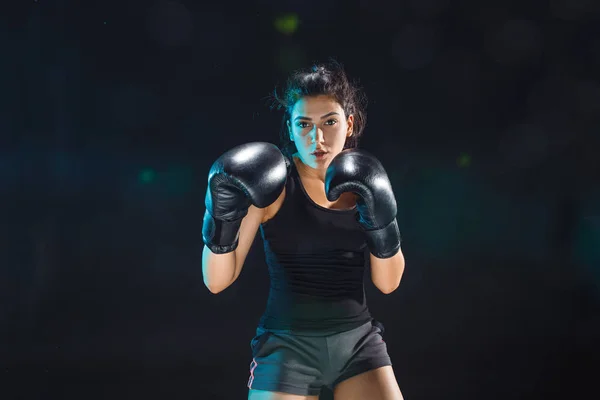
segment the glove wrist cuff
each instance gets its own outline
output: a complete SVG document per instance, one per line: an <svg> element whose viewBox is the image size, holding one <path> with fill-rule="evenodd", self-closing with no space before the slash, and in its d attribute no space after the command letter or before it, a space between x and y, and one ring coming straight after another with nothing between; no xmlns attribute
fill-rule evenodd
<svg viewBox="0 0 600 400"><path fill-rule="evenodd" d="M206 210L204 217L202 233L204 243L214 254L223 254L231 252L237 248L239 240L239 231L243 217L232 221L227 221L216 219Z"/></svg>
<svg viewBox="0 0 600 400"><path fill-rule="evenodd" d="M399 251L401 243L401 237L396 219L394 218L388 225L382 228L374 230L366 231L367 244L371 252L375 257L384 259L392 257Z"/></svg>

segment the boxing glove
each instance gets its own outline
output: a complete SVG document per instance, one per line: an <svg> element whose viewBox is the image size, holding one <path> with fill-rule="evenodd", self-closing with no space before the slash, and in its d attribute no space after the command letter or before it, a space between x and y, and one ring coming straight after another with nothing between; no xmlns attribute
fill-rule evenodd
<svg viewBox="0 0 600 400"><path fill-rule="evenodd" d="M239 230L242 220L246 215L251 204L259 208L266 207L275 201L283 190L286 180L288 169L288 165L285 158L281 152L274 144L262 142L252 142L235 147L221 155L212 165L209 172L207 189L205 199L206 210L204 215L202 231L204 244L214 253L219 254L227 253L235 250L238 244Z"/></svg>
<svg viewBox="0 0 600 400"><path fill-rule="evenodd" d="M397 206L391 184L381 163L374 157L365 151L357 149L349 149L342 152L335 157L327 168L325 182L326 195L329 201L336 201L343 192L354 192L357 196L357 219L359 224L365 232L368 246L372 254L379 258L388 258L396 254L400 248L401 239L396 218Z"/></svg>

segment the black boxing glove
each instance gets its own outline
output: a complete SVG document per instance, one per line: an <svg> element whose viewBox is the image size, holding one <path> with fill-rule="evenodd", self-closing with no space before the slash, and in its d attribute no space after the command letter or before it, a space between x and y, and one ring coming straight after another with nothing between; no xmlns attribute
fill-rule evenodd
<svg viewBox="0 0 600 400"><path fill-rule="evenodd" d="M206 209L203 221L202 235L204 244L214 253L221 254L233 251L237 248L239 231L242 220L246 215L251 204L259 208L263 208L273 203L281 193L285 184L288 170L285 158L279 149L274 144L262 142L252 142L235 147L222 155L213 163L208 176L208 186L205 198Z"/></svg>
<svg viewBox="0 0 600 400"><path fill-rule="evenodd" d="M400 248L401 238L396 218L397 206L391 184L381 163L374 157L365 151L357 149L350 149L341 152L333 159L326 172L325 185L326 194L329 201L336 201L343 192L354 192L357 196L357 220L366 233L368 247L373 255L379 258L388 258L396 254Z"/></svg>

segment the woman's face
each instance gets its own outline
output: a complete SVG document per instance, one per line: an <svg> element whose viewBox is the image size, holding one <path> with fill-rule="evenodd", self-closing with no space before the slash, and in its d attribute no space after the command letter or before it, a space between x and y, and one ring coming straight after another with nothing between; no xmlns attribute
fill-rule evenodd
<svg viewBox="0 0 600 400"><path fill-rule="evenodd" d="M287 122L290 138L295 144L298 151L298 155L304 164L315 169L326 169L333 158L342 151L347 138L352 135L353 121L353 115L346 116L340 104L330 96L320 95L303 97L296 102L291 112L291 118Z"/></svg>

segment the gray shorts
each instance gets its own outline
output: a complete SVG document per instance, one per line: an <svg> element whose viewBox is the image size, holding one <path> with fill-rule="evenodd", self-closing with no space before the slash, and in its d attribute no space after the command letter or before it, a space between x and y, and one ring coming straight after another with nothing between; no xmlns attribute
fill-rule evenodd
<svg viewBox="0 0 600 400"><path fill-rule="evenodd" d="M251 343L253 357L250 367L250 376L247 386L251 389L282 392L292 394L314 396L319 395L322 387L327 385L332 391L338 383L351 377L367 371L392 364L383 338L384 326L377 321L373 320L352 330L326 336L302 335L295 333L281 333L258 328L256 334Z"/></svg>

